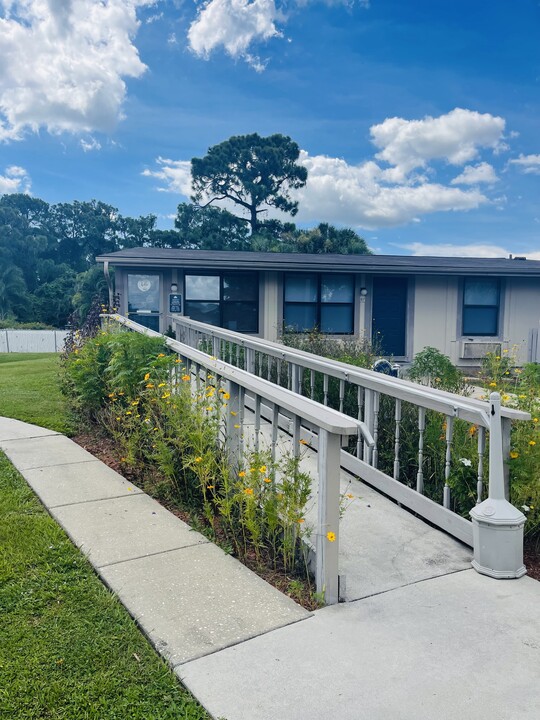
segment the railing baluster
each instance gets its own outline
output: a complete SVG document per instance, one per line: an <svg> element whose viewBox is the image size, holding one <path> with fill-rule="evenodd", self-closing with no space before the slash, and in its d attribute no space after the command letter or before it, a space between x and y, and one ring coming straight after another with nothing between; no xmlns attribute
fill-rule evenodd
<svg viewBox="0 0 540 720"><path fill-rule="evenodd" d="M379 416L380 394L379 392L374 392L373 413L374 417L373 428L373 438L375 442L373 449L372 456L372 466L377 468L378 460L378 438L379 434L378 430L379 422Z"/></svg>
<svg viewBox="0 0 540 720"><path fill-rule="evenodd" d="M267 356L267 380L270 380L271 375L272 363L272 356L268 355Z"/></svg>
<svg viewBox="0 0 540 720"><path fill-rule="evenodd" d="M260 443L261 417L261 398L257 393L255 396L254 426L255 438L255 449L257 453L259 451Z"/></svg>
<svg viewBox="0 0 540 720"><path fill-rule="evenodd" d="M310 372L310 398L314 400L315 388L315 373L313 369L311 369Z"/></svg>
<svg viewBox="0 0 540 720"><path fill-rule="evenodd" d="M364 394L364 422L372 436L374 432L374 391L370 389L366 388ZM373 449L368 445L367 441L364 441L363 459L367 464L372 464L372 459Z"/></svg>
<svg viewBox="0 0 540 720"><path fill-rule="evenodd" d="M339 384L339 412L343 412L344 403L345 385L345 381L344 379L340 379Z"/></svg>
<svg viewBox="0 0 540 720"><path fill-rule="evenodd" d="M423 494L424 490L424 476L423 471L424 449L424 438L426 418L426 412L425 408L418 406L418 428L419 432L418 449L418 469L416 481L416 491Z"/></svg>
<svg viewBox="0 0 540 720"><path fill-rule="evenodd" d="M301 417L295 414L292 421L293 427L293 434L292 432L293 440L293 453L295 458L299 458L300 454L301 426Z"/></svg>
<svg viewBox="0 0 540 720"><path fill-rule="evenodd" d="M323 403L326 407L328 404L329 381L329 376L325 373L323 376Z"/></svg>
<svg viewBox="0 0 540 720"><path fill-rule="evenodd" d="M242 455L244 451L244 426L245 404L245 389L243 386L239 386L238 399L238 424L240 425L239 432L240 432L239 445L240 455Z"/></svg>
<svg viewBox="0 0 540 720"><path fill-rule="evenodd" d="M240 347L237 343L236 345L236 366L239 367L240 365Z"/></svg>
<svg viewBox="0 0 540 720"><path fill-rule="evenodd" d="M281 386L282 382L282 360L278 358L277 361L277 375L276 384L280 386Z"/></svg>
<svg viewBox="0 0 540 720"><path fill-rule="evenodd" d="M482 501L484 474L484 455L486 443L485 442L485 429L482 425L477 428L478 458L478 467L477 490L477 497L476 504L480 504Z"/></svg>
<svg viewBox="0 0 540 720"><path fill-rule="evenodd" d="M443 493L443 506L448 509L450 508L450 489L448 482L451 472L451 450L453 434L454 420L453 416L446 416L446 443L445 466L445 483Z"/></svg>
<svg viewBox="0 0 540 720"><path fill-rule="evenodd" d="M402 414L402 409L401 400L397 399L395 401L395 426L394 449L394 463L393 476L395 480L399 480L400 470L400 461L399 457L400 451L400 434Z"/></svg>
<svg viewBox="0 0 540 720"><path fill-rule="evenodd" d="M357 405L358 407L357 418L360 422L362 420L363 398L363 389L360 385L357 388ZM356 452L357 458L361 458L362 448L362 434L359 429L357 437L357 443Z"/></svg>
<svg viewBox="0 0 540 720"><path fill-rule="evenodd" d="M276 454L276 448L278 435L279 411L279 406L274 402L272 409L272 422L271 445L271 457L273 462L275 462Z"/></svg>

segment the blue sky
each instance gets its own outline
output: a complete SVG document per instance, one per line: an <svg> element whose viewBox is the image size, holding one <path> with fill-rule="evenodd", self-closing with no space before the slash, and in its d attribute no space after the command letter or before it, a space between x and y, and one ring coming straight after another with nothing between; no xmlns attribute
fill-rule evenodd
<svg viewBox="0 0 540 720"><path fill-rule="evenodd" d="M320 1L240 0L101 0L0 0L0 192L27 191L50 202L101 199L129 215L156 213L161 227L171 226L177 204L189 196L189 160L232 135L252 132L289 134L299 145L310 177L299 197L298 225L310 226L323 221L356 228L376 252L497 256L510 252L540 259L540 3L535 0L486 0L442 2L431 0Z"/></svg>

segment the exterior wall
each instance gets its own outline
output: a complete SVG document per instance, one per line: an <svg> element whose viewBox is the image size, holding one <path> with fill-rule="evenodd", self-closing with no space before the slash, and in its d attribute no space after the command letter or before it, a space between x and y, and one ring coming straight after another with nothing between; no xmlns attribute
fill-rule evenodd
<svg viewBox="0 0 540 720"><path fill-rule="evenodd" d="M473 338L463 337L461 328L463 281L459 276L410 276L407 313L406 356L398 360L410 360L427 346L435 347L448 356L455 365L477 367L481 359L463 359L463 342L500 343L502 349L513 353L520 364L528 361L530 330L540 328L540 280L525 278L505 278L501 284L499 334L496 338L484 337ZM271 271L259 271L259 335L275 341L282 330L283 314L283 272ZM154 273L160 275L161 289L161 305L160 330L164 333L173 322L173 318L168 311L171 283L177 283L179 293L185 299L184 268L127 268L115 267L116 291L120 298L120 312L127 315L127 273ZM372 275L356 274L354 314L354 333L356 337L371 339L372 326ZM360 288L366 288L366 296L360 295Z"/></svg>
<svg viewBox="0 0 540 720"><path fill-rule="evenodd" d="M457 321L458 291L458 279L453 277L425 276L417 276L414 288L414 311L412 321L412 327L409 331L412 336L411 360L419 352L427 346L434 347L450 357L453 363L457 363L459 351L456 335Z"/></svg>
<svg viewBox="0 0 540 720"><path fill-rule="evenodd" d="M516 356L518 363L522 364L528 361L529 340L529 332L533 329L538 329L540 325L540 280L517 278L509 278L506 282L506 293L503 322L505 347L511 354Z"/></svg>

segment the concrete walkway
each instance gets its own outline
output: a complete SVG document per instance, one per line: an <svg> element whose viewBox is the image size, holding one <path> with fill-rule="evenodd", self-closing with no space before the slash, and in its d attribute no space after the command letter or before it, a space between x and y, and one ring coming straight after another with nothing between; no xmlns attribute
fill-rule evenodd
<svg viewBox="0 0 540 720"><path fill-rule="evenodd" d="M348 486L357 498L346 512L341 531L344 567L350 579L347 596L356 601L308 613L195 532L130 483L67 438L45 429L0 417L0 446L73 540L88 557L105 583L114 591L185 684L214 716L233 720L423 720L444 719L507 720L537 718L540 705L540 584L526 577L511 581L490 580L470 569L470 550L424 524L357 481Z"/></svg>

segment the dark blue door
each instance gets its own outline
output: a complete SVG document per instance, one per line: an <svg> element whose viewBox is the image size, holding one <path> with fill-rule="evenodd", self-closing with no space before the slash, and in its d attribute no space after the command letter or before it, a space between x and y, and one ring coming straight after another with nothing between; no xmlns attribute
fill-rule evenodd
<svg viewBox="0 0 540 720"><path fill-rule="evenodd" d="M406 355L406 323L408 278L388 277L375 277L373 283L372 318L372 338L375 348L383 355L401 357Z"/></svg>

